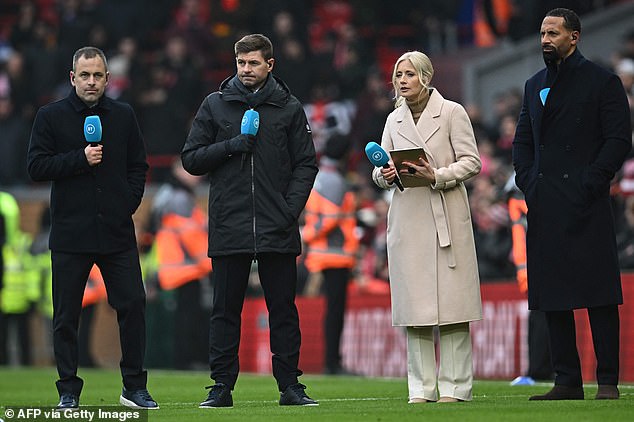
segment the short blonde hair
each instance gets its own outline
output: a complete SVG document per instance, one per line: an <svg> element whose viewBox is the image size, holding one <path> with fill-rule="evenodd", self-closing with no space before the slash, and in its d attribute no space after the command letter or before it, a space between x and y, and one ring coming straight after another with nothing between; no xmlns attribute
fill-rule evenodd
<svg viewBox="0 0 634 422"><path fill-rule="evenodd" d="M405 99L398 94L396 75L398 65L405 60L409 60L416 71L423 88L420 95L429 87L434 74L433 64L427 55L419 51L408 51L399 57L394 66L392 77L392 82L395 92L395 107L400 106Z"/></svg>

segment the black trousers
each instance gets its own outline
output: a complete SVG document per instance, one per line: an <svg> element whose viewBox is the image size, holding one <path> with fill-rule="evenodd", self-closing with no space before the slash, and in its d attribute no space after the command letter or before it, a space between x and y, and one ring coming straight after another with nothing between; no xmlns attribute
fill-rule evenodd
<svg viewBox="0 0 634 422"><path fill-rule="evenodd" d="M118 322L122 355L120 367L125 389L134 390L146 388L147 374L143 367L145 348L145 293L141 275L138 253L135 248L123 252L105 255L83 254L75 254L52 252L53 305L54 309L53 324L53 344L59 379L56 383L59 394L70 393L79 395L83 386L83 380L77 376L78 358L78 328L82 305L83 294L90 270L95 262L100 269L105 283L108 296L108 302L116 312Z"/></svg>
<svg viewBox="0 0 634 422"><path fill-rule="evenodd" d="M272 355L272 370L280 391L284 391L290 385L298 382L298 378L302 373L298 368L301 339L298 313L295 303L297 276L296 258L294 254L263 253L257 256L259 276L269 314L270 344ZM209 361L212 379L217 383L223 383L233 388L237 380L239 369L238 353L241 329L241 314L253 256L249 255L233 255L213 258L212 286L213 296L210 324L209 347Z"/></svg>
<svg viewBox="0 0 634 422"><path fill-rule="evenodd" d="M344 322L344 315L347 293L347 287L350 276L350 269L346 268L322 269L323 279L323 288L326 298L326 312L324 320L325 348L325 364L327 369L331 370L335 370L341 367L340 341Z"/></svg>
<svg viewBox="0 0 634 422"><path fill-rule="evenodd" d="M528 320L528 348L529 366L527 375L536 380L553 380L553 370L551 360L551 356L549 344L548 325L544 311L530 310Z"/></svg>
<svg viewBox="0 0 634 422"><path fill-rule="evenodd" d="M193 369L198 365L205 365L207 360L207 354L206 350L209 339L209 321L207 317L208 313L201 306L201 280L193 280L179 287L175 290L177 303L174 315L174 324L175 326L173 344L173 361L175 369Z"/></svg>
<svg viewBox="0 0 634 422"><path fill-rule="evenodd" d="M582 386L582 378L580 361L576 343L576 336L574 316L572 309L567 311L558 311L546 312L549 334L553 367L555 371L555 385L561 385L573 387ZM619 317L617 304L598 307L588 308L588 312L595 354L597 362L596 372L597 384L602 385L617 385L619 372Z"/></svg>

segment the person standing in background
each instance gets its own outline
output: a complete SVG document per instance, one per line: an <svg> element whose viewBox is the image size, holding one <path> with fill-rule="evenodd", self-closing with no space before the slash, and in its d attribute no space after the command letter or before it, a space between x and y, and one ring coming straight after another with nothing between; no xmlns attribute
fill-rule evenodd
<svg viewBox="0 0 634 422"><path fill-rule="evenodd" d="M77 376L78 360L77 334L85 285L93 263L99 267L104 278L110 305L117 311L122 355L120 363L123 385L119 403L133 408L159 409L147 390L147 373L143 368L145 349L145 295L132 216L142 200L148 167L143 139L133 110L129 105L112 100L104 95L109 76L105 54L96 47L82 47L74 53L69 79L73 88L65 98L42 107L38 111L33 125L27 158L29 176L35 181L52 181L50 209L51 213L51 230L49 244L51 251L53 294L53 341L59 379L56 383L60 399L57 407L63 409L77 409L84 381ZM102 142L95 145L87 142L82 130L87 116L98 116L103 128Z"/></svg>
<svg viewBox="0 0 634 422"><path fill-rule="evenodd" d="M270 339L273 372L280 394L279 405L319 405L306 394L304 385L297 381L302 372L298 367L301 340L298 312L295 303L297 284L297 257L302 252L298 219L307 201L318 170L311 130L301 103L292 95L284 82L271 73L275 62L271 41L263 34L250 34L237 41L234 47L237 73L221 83L220 90L209 95L201 104L181 153L184 168L193 175L209 174L209 256L213 259L212 286L213 290L209 350L210 377L215 381L200 408L233 407L232 391L238 378L241 313L252 263L256 261L269 315ZM259 128L256 136L241 132L241 122L250 108L259 113Z"/></svg>
<svg viewBox="0 0 634 422"><path fill-rule="evenodd" d="M619 320L618 307L623 301L615 236L615 227L609 194L610 182L631 150L632 138L628 102L621 82L616 75L586 59L577 48L581 35L581 23L576 13L569 9L557 8L548 12L541 24L541 46L546 67L527 80L513 144L513 163L516 173L515 182L524 194L528 208L527 223L528 309L546 312L552 362L555 374L554 387L545 394L531 396L529 400L571 400L584 398L581 366L576 344L574 309L587 308L597 362L596 375L598 389L595 399L618 399L619 353Z"/></svg>
<svg viewBox="0 0 634 422"><path fill-rule="evenodd" d="M325 355L325 369L323 373L337 375L350 375L341 365L340 342L344 324L344 316L347 294L347 286L356 264L359 247L359 239L356 233L356 215L357 201L356 196L342 173L341 167L350 145L349 140L343 136L335 135L330 137L326 143L320 162L319 171L305 209L305 223L302 233L302 238L307 248L305 262L306 267L311 274L322 273L322 287L326 297L326 309L324 321Z"/></svg>
<svg viewBox="0 0 634 422"><path fill-rule="evenodd" d="M176 158L172 164L170 173L155 195L151 211L151 225L150 232L154 234L156 251L158 284L163 291L174 291L176 306L174 311L173 366L177 369L195 369L198 365L206 365L209 328L206 309L202 305L203 301L209 298L204 293L209 291L209 276L212 270L212 262L207 256L208 237L207 214L197 205L195 188L202 178L190 174L184 170L180 158Z"/></svg>
<svg viewBox="0 0 634 422"><path fill-rule="evenodd" d="M548 344L548 333L545 315L542 311L529 310L528 317L528 369L525 376L519 376L511 382L511 386L522 385L534 385L536 380L552 380L553 369L550 359L550 350ZM516 278L520 292L525 296L528 291L528 281L526 261L526 246L527 206L522 193L515 184L513 174L505 187L508 197L508 206L512 235L512 256L516 269Z"/></svg>
<svg viewBox="0 0 634 422"><path fill-rule="evenodd" d="M422 180L419 186L394 191L388 214L387 233L388 263L391 292L393 325L407 327L407 343L409 403L472 401L473 365L469 322L482 319L480 288L473 230L465 182L479 173L481 165L473 130L465 109L459 104L444 99L437 89L430 87L434 71L430 58L418 51L410 51L399 57L394 66L392 81L396 94L395 110L388 116L380 145L386 150L422 148L426 157L414 162L404 160L402 172ZM384 189L393 189L397 171L391 161L388 168L378 167L373 170L372 177L376 185ZM434 335L435 328L439 333L440 365L437 373Z"/></svg>

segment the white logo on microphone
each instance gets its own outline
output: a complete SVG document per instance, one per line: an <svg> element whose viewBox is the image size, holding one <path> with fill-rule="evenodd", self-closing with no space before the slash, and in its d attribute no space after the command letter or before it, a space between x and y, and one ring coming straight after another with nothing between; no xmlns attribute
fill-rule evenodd
<svg viewBox="0 0 634 422"><path fill-rule="evenodd" d="M375 151L373 154L373 159L376 161L380 161L382 159L383 155L381 151Z"/></svg>
<svg viewBox="0 0 634 422"><path fill-rule="evenodd" d="M95 125L93 124L87 124L86 127L86 133L91 135L95 133L96 129Z"/></svg>

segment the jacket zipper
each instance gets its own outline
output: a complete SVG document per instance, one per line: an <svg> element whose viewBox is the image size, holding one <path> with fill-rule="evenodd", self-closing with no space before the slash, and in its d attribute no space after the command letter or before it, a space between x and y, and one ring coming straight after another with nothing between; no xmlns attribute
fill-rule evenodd
<svg viewBox="0 0 634 422"><path fill-rule="evenodd" d="M254 154L249 154L250 158L251 170L251 184L252 206L252 210L253 214L252 221L252 230L254 246L254 253L253 260L255 261L257 257L258 248L257 244L256 227L256 210L255 193L254 170Z"/></svg>

